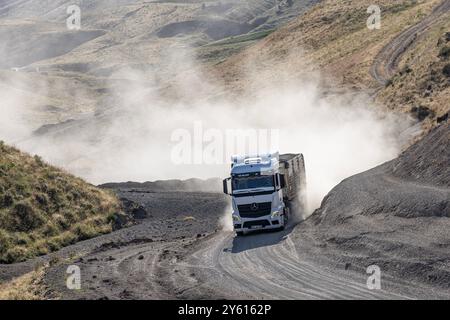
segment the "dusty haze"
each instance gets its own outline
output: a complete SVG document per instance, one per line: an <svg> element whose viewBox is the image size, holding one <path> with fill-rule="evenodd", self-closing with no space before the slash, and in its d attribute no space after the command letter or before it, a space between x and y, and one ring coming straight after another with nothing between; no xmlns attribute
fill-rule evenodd
<svg viewBox="0 0 450 320"><path fill-rule="evenodd" d="M263 66L252 61L242 62L245 79L241 79L241 95L230 95L224 86L196 61L192 49L186 46L175 46L166 49L162 54L165 80L161 80L162 72L154 70L145 71L129 68L113 74L109 77L108 86L111 97L111 107L96 114L88 114L59 128L53 128L44 134L37 136L32 133L37 127L29 121L28 100L17 90L12 90L6 86L0 86L1 103L0 138L27 151L40 155L50 162L60 166L96 184L114 181L143 181L160 179L226 177L229 173L229 163L212 165L202 164L176 165L170 157L177 143L171 139L175 130L184 129L193 134L194 123L201 123L204 130L216 129L224 133L228 129L278 129L280 134L279 147L281 153L303 153L305 157L310 211L317 207L325 194L343 179L394 158L410 136L400 134L410 125L409 121L398 116L383 114L380 109L372 105L368 96L351 92L325 94L321 87L322 77L316 73L306 73L300 77L292 78L284 64ZM33 84L37 89L36 96L45 95L46 83L40 77L42 83ZM19 75L13 75L14 81L21 81ZM228 160L231 155L224 153L223 158ZM204 141L203 146L207 147L209 143ZM297 51L294 56L300 58Z"/></svg>

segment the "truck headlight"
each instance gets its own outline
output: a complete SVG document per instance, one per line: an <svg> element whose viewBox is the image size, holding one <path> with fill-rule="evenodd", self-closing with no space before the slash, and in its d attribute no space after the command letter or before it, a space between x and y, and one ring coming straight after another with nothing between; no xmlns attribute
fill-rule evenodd
<svg viewBox="0 0 450 320"><path fill-rule="evenodd" d="M237 215L232 215L233 221L236 222L241 222L241 218Z"/></svg>
<svg viewBox="0 0 450 320"><path fill-rule="evenodd" d="M272 218L279 217L280 216L280 212L279 211L276 211L272 212L271 216Z"/></svg>

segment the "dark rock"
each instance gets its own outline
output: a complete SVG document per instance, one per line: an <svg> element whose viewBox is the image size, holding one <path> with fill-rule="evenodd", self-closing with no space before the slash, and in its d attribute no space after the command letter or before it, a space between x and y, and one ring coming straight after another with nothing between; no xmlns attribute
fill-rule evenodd
<svg viewBox="0 0 450 320"><path fill-rule="evenodd" d="M143 219L147 218L147 211L141 206L139 206L139 207L132 210L132 214L133 218L138 219Z"/></svg>
<svg viewBox="0 0 450 320"><path fill-rule="evenodd" d="M119 213L114 214L113 219L113 229L114 231L119 230L125 227L130 224L130 218L125 214L121 212L117 212Z"/></svg>
<svg viewBox="0 0 450 320"><path fill-rule="evenodd" d="M147 211L146 211L144 207L126 198L122 198L119 200L121 200L123 207L126 213L135 219L144 219L148 217Z"/></svg>

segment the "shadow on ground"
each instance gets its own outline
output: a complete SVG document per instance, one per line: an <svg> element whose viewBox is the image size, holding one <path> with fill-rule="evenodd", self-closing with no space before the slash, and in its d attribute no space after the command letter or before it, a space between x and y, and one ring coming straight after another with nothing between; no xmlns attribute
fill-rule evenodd
<svg viewBox="0 0 450 320"><path fill-rule="evenodd" d="M223 250L233 253L240 253L245 251L262 247L276 245L285 240L289 234L294 230L294 226L289 226L285 231L269 230L265 231L263 230L255 231L244 236L239 237L235 236L232 243L232 247Z"/></svg>

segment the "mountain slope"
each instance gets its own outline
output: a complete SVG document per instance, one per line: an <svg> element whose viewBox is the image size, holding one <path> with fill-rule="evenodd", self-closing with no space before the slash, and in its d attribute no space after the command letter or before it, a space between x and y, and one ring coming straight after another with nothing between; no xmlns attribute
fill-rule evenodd
<svg viewBox="0 0 450 320"><path fill-rule="evenodd" d="M38 156L32 157L6 145L0 142L0 263L10 263L24 260L38 255L42 255L81 240L112 231L114 223L122 214L120 202L111 194L86 183L84 181L46 164Z"/></svg>
<svg viewBox="0 0 450 320"><path fill-rule="evenodd" d="M330 90L337 90L336 86L355 88L376 95L379 103L393 110L410 113L420 121L424 121L424 127L429 128L436 125L438 119L448 114L450 93L449 58L450 6L447 0L436 0L378 1L381 11L381 30L369 30L366 25L368 17L367 8L374 3L369 0L358 1L326 0L318 4L302 16L290 22L251 47L237 54L217 66L215 71L230 87L237 88L242 87L242 75L246 73L244 60L251 63L252 68L276 64L288 72L290 78L299 77L307 72L320 70L324 77L332 79ZM428 23L416 33L411 32L412 38L406 47L394 47L401 51L396 60L395 67L385 86L372 77L371 71L380 51L391 43L395 46L398 35L426 19L431 16ZM439 5L443 8L435 18L432 14ZM265 76L270 79L274 77L269 73Z"/></svg>

